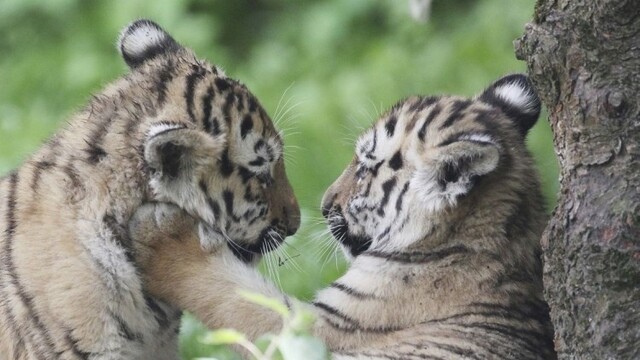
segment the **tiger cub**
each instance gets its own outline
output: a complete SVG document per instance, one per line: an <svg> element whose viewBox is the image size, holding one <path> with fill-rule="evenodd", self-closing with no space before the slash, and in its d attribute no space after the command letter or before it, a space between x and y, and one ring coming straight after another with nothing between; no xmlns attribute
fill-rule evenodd
<svg viewBox="0 0 640 360"><path fill-rule="evenodd" d="M318 316L313 333L327 343L335 359L554 359L553 332L543 294L539 240L546 218L539 184L533 162L525 146L525 136L540 115L540 101L525 75L511 75L501 78L473 99L450 96L408 98L396 104L357 140L355 158L323 196L322 209L332 233L352 262L346 274L321 291L309 306ZM295 300L284 295L222 247L209 254L200 250L195 222L179 210L163 206L165 217L148 217L149 209L140 208L129 228L133 237L153 248L153 256L141 259L149 291L163 300L194 313L211 328L233 327L254 338L262 333L278 331L282 324L279 316L240 297L234 289L243 288L281 299L288 304Z"/></svg>
<svg viewBox="0 0 640 360"><path fill-rule="evenodd" d="M286 176L282 156L283 143L265 111L245 86L226 76L220 69L196 58L192 51L183 47L156 24L147 20L137 20L123 30L117 46L131 71L97 95L56 134L19 168L0 180L0 359L177 359L177 339L181 310L158 300L145 289L135 258L149 249L137 248L127 233L127 223L140 204L151 201L172 202L198 220L203 248L214 248L234 238L232 251L242 262L249 262L286 236L295 232L299 224L299 209Z"/></svg>

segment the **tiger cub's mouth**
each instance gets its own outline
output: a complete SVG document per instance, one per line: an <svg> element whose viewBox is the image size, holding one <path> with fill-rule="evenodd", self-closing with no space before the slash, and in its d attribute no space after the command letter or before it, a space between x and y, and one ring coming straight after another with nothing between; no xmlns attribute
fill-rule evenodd
<svg viewBox="0 0 640 360"><path fill-rule="evenodd" d="M330 211L326 216L329 228L333 236L340 244L344 246L346 252L353 257L357 256L368 250L372 242L371 238L365 235L354 235L349 229L346 219L342 213L340 206L337 206Z"/></svg>
<svg viewBox="0 0 640 360"><path fill-rule="evenodd" d="M227 245L237 258L246 263L257 261L265 254L278 248L283 242L286 237L286 231L281 227L276 224L264 229L255 241L250 243L246 242L240 243L236 241L227 241Z"/></svg>

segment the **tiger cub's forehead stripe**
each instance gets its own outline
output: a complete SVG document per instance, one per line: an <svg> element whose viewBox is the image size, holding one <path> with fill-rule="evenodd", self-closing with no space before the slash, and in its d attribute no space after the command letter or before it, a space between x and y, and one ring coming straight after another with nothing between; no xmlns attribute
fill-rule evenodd
<svg viewBox="0 0 640 360"><path fill-rule="evenodd" d="M240 134L242 139L246 138L248 132L252 130L254 124L251 115L247 114L243 119L240 126Z"/></svg>
<svg viewBox="0 0 640 360"><path fill-rule="evenodd" d="M397 116L393 113L386 122L385 126L386 132L388 137L393 137L394 134L397 121Z"/></svg>
<svg viewBox="0 0 640 360"><path fill-rule="evenodd" d="M422 124L422 125L417 134L420 141L424 141L427 129L427 128L434 118L439 115L442 110L442 106L439 104L437 104L433 106Z"/></svg>
<svg viewBox="0 0 640 360"><path fill-rule="evenodd" d="M211 118L212 109L213 105L212 103L214 99L215 93L211 84L207 88L206 93L202 96L203 110L202 124L206 132L213 135L213 130L214 128L213 121Z"/></svg>
<svg viewBox="0 0 640 360"><path fill-rule="evenodd" d="M219 92L224 92L228 90L231 86L231 84L228 80L224 78L218 77L214 82L214 83L216 87Z"/></svg>
<svg viewBox="0 0 640 360"><path fill-rule="evenodd" d="M222 113L224 120L229 128L232 124L231 123L233 116L232 117L232 112L236 98L234 93L229 91L225 97L224 103L222 107Z"/></svg>
<svg viewBox="0 0 640 360"><path fill-rule="evenodd" d="M172 81L174 77L175 66L172 60L168 60L166 65L161 69L157 78L154 83L153 89L157 94L157 100L158 106L163 106L166 100L168 86L170 86Z"/></svg>
<svg viewBox="0 0 640 360"><path fill-rule="evenodd" d="M449 127L453 124L458 121L462 118L462 112L470 106L472 102L466 99L464 100L460 100L454 101L452 105L450 105L449 110L449 114L446 119L439 128L441 131Z"/></svg>
<svg viewBox="0 0 640 360"><path fill-rule="evenodd" d="M491 109L474 109L471 113L475 116L473 121L484 126L488 133L496 133L501 126L497 123L495 119L497 116L497 110Z"/></svg>
<svg viewBox="0 0 640 360"><path fill-rule="evenodd" d="M414 112L422 110L429 107L437 101L439 100L439 97L433 96L427 96L429 97L424 97L420 98L410 105L409 110L410 112Z"/></svg>
<svg viewBox="0 0 640 360"><path fill-rule="evenodd" d="M407 123L405 128L405 132L408 133L412 131L421 117L421 112L423 112L430 108L440 98L433 96L416 99L409 107L409 111L411 118Z"/></svg>
<svg viewBox="0 0 640 360"><path fill-rule="evenodd" d="M190 74L185 78L185 87L184 96L186 104L187 113L191 122L195 123L197 122L194 113L194 102L195 90L198 83L205 77L206 71L203 67L196 65L192 65L192 70Z"/></svg>

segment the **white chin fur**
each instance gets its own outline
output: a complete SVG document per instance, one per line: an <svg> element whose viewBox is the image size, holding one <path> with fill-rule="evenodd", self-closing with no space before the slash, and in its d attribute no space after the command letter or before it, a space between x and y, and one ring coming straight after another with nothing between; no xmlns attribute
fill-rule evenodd
<svg viewBox="0 0 640 360"><path fill-rule="evenodd" d="M455 206L458 195L468 191L462 185L455 183L448 183L446 188L442 190L430 171L419 172L419 171L411 182L412 191L415 193L420 202L420 206L428 212L438 212L447 207Z"/></svg>

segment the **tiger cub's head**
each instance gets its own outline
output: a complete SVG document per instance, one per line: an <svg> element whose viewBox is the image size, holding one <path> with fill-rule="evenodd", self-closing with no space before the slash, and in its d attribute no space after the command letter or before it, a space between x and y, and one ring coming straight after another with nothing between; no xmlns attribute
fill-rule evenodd
<svg viewBox="0 0 640 360"><path fill-rule="evenodd" d="M444 244L462 233L480 238L492 236L494 232L501 236L521 236L530 239L540 235L544 218L542 199L532 162L525 146L525 136L540 114L540 102L528 78L523 75L510 75L496 81L483 92L472 99L450 96L428 97L411 97L396 104L358 139L353 160L326 192L322 202L322 209L334 236L344 247L347 255L356 256L366 251L382 251L427 250ZM528 253L536 245L526 245Z"/></svg>
<svg viewBox="0 0 640 360"><path fill-rule="evenodd" d="M155 102L156 113L145 122L143 154L155 200L170 202L178 205L200 221L201 238L205 247L226 241L238 257L249 262L260 254L275 248L287 236L296 232L300 221L300 210L286 175L283 157L283 143L270 118L255 97L243 84L226 76L222 70L196 58L192 51L183 47L158 25L148 20L138 20L126 27L121 34L117 47L132 71L127 78L148 90L150 101Z"/></svg>

